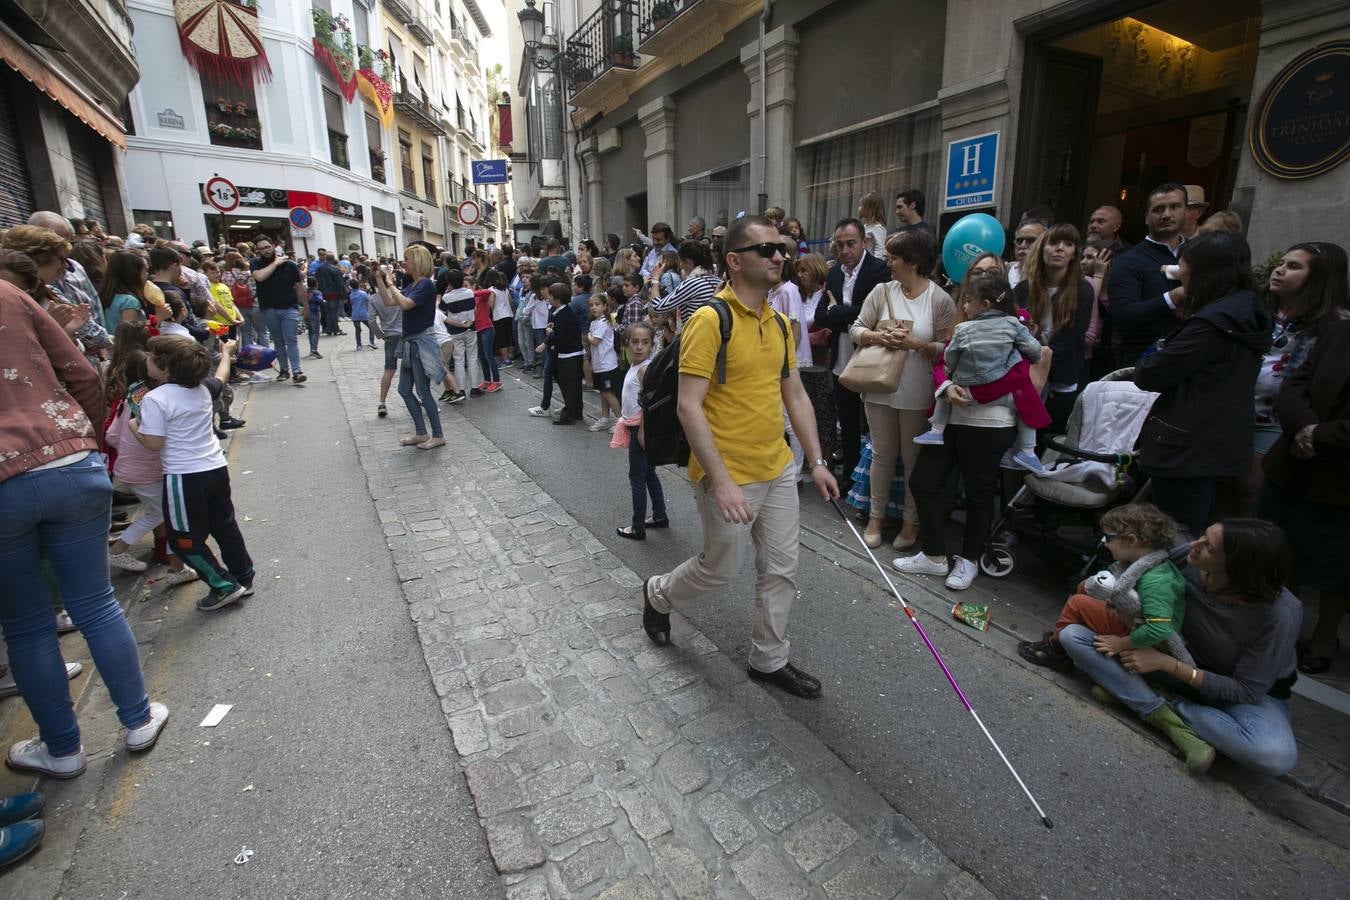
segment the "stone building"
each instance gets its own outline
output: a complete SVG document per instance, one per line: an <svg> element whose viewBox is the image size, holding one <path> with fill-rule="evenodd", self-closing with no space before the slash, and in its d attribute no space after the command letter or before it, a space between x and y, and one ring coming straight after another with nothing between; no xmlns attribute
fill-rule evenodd
<svg viewBox="0 0 1350 900"><path fill-rule="evenodd" d="M121 156L127 140L123 117L127 96L140 75L132 49L132 22L122 0L10 0L0 10L0 120L0 228L23 223L36 208L57 211L69 217L97 219L109 233L123 234L130 226Z"/></svg>
<svg viewBox="0 0 1350 900"><path fill-rule="evenodd" d="M989 211L1007 224L1034 206L1050 206L1058 218L1083 225L1091 209L1109 201L1123 209L1126 237L1138 240L1148 188L1166 180L1201 186L1214 210L1230 208L1242 214L1255 252L1262 257L1299 239L1345 240L1343 207L1350 198L1350 167L1341 167L1347 136L1345 41L1350 35L1350 3L1333 0L1082 2L1078 0L941 0L927 4L888 0L582 0L576 22L568 21L570 3L538 5L560 33L546 55L565 96L566 148L556 155L570 167L566 202L569 234L598 237L664 219L680 233L693 215L715 222L769 205L783 205L804 222L808 238L821 242L867 191L880 191L889 210L898 190L916 186L928 199L925 218L941 226L973 210ZM1312 108L1298 78L1335 88ZM1267 141L1290 165L1260 161L1251 148ZM1328 56L1306 62L1297 78L1283 67L1317 47Z"/></svg>

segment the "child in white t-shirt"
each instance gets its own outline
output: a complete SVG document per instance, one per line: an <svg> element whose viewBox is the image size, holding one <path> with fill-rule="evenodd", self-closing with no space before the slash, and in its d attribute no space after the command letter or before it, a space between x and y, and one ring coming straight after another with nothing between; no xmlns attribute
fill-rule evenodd
<svg viewBox="0 0 1350 900"><path fill-rule="evenodd" d="M588 430L598 432L614 426L619 414L618 387L618 359L615 346L614 327L610 317L609 297L602 293L594 293L589 300L590 325L585 340L588 347L594 385L601 397L601 416Z"/></svg>
<svg viewBox="0 0 1350 900"><path fill-rule="evenodd" d="M213 395L228 376L233 342L226 342L214 377L208 377L211 359L202 344L162 334L149 340L148 374L161 384L142 397L139 418L130 424L131 432L146 449L160 451L164 481L164 510L170 548L200 575L211 591L197 602L198 610L216 610L253 593L254 569L234 514L227 463L213 429ZM205 541L213 537L222 554L223 567Z"/></svg>

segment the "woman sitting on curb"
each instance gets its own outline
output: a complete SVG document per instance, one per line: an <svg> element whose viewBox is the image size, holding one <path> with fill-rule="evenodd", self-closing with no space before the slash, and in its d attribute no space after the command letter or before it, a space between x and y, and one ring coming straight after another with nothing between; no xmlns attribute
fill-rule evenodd
<svg viewBox="0 0 1350 900"><path fill-rule="evenodd" d="M1289 572L1289 549L1282 531L1274 524L1258 519L1228 519L1209 527L1190 547L1185 573L1187 600L1182 635L1197 664L1191 666L1155 649L1120 650L1118 654L1100 651L1094 645L1095 634L1084 625L1069 624L1058 637L1074 663L1112 696L1166 734L1182 752L1193 775L1207 771L1216 751L1255 772L1276 777L1291 770L1297 761L1297 748L1291 726L1288 698L1295 679L1296 644L1301 626L1302 606L1283 585ZM1178 696L1170 705L1153 689L1155 684Z"/></svg>

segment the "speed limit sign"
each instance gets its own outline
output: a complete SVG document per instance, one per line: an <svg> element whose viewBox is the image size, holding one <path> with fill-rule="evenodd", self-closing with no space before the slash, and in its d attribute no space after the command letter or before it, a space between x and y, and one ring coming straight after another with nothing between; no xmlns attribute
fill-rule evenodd
<svg viewBox="0 0 1350 900"><path fill-rule="evenodd" d="M238 191L230 181L220 176L215 176L206 182L204 188L205 201L221 213L227 213L236 209L240 203Z"/></svg>

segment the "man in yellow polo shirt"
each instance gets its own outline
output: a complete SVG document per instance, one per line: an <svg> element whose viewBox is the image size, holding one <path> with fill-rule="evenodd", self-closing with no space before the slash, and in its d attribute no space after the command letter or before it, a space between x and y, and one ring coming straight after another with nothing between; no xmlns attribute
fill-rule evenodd
<svg viewBox="0 0 1350 900"><path fill-rule="evenodd" d="M812 479L823 499L838 498L838 486L820 452L814 412L798 376L794 344L767 302L767 291L778 282L784 259L778 230L766 219L752 216L735 220L726 234L726 266L731 283L716 295L729 307L733 324L726 354L725 384L718 384L715 369L721 338L717 310L706 306L693 313L681 332L678 414L691 451L689 475L695 491L703 532L703 550L671 572L644 581L644 630L656 645L669 644L671 608L686 608L705 593L729 583L740 570L747 542L755 544L757 621L753 629L748 675L802 697L819 696L820 681L789 663L788 618L794 597L799 544L798 472L785 439L782 418L784 408L811 464ZM781 377L786 358L788 375Z"/></svg>

